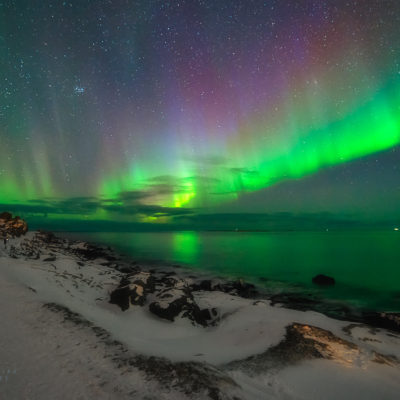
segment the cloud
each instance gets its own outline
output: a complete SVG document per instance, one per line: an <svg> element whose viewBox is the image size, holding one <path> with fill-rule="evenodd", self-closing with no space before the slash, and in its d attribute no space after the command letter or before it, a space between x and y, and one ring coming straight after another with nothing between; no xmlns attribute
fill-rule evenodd
<svg viewBox="0 0 400 400"><path fill-rule="evenodd" d="M183 208L165 207L158 205L153 205L141 204L140 200L150 196L148 192L136 191L130 192L122 192L118 198L114 199L102 199L91 197L78 197L63 199L58 199L50 198L37 200L33 199L24 204L14 204L0 203L0 210L9 210L14 213L25 214L40 214L45 215L49 214L64 215L89 215L101 210L118 215L140 216L168 216L189 215L193 214L193 210L189 208Z"/></svg>
<svg viewBox="0 0 400 400"><path fill-rule="evenodd" d="M124 191L119 194L119 200L126 202L142 200L143 199L149 197L149 193L146 191L142 191L136 190L134 191ZM107 202L113 202L116 200L108 199Z"/></svg>
<svg viewBox="0 0 400 400"><path fill-rule="evenodd" d="M165 216L190 215L193 215L193 210L189 208L182 208L164 207L156 205L134 205L130 206L112 205L108 205L101 207L106 211L115 213L119 214L130 215L141 215L158 217Z"/></svg>

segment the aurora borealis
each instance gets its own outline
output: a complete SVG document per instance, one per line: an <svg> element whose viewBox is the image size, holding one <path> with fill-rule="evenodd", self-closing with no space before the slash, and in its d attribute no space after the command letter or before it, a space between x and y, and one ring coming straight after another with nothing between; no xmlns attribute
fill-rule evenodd
<svg viewBox="0 0 400 400"><path fill-rule="evenodd" d="M330 195L307 200L307 212L363 212L392 213L398 209L400 170L400 3L394 0L338 1L197 0L41 1L10 1L0 1L0 140L0 204L27 213L39 213L59 218L114 219L118 216L144 222L166 222L172 217L232 210L239 213L301 211L305 193L301 186L303 181L308 191L323 187ZM374 200L368 207L357 210L358 194L343 201L352 180L341 179L342 174L353 175L358 192ZM292 202L280 201L276 188L285 186ZM388 181L382 190L382 175ZM268 193L274 193L273 207Z"/></svg>

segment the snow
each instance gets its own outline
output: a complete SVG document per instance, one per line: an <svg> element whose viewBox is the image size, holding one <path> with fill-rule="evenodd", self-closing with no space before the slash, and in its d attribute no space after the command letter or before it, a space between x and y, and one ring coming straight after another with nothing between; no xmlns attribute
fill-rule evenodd
<svg viewBox="0 0 400 400"><path fill-rule="evenodd" d="M4 399L29 398L35 399L72 398L127 398L133 390L140 399L154 395L160 399L178 399L187 397L172 390L165 390L156 383L148 385L142 372L134 369L124 374L104 355L106 351L94 335L80 327L66 329L60 322L61 317L41 307L45 303L55 303L66 307L109 333L113 339L120 341L128 351L149 356L163 357L174 362L202 362L224 370L241 388L238 398L251 399L357 399L397 399L400 386L400 370L398 365L382 365L372 361L376 353L400 357L400 337L396 334L335 320L313 311L303 312L270 305L268 300L255 301L219 292L194 292L196 302L203 308L217 307L221 319L219 325L206 328L192 325L186 318L171 322L158 318L139 305L124 312L108 302L110 292L117 287L123 274L114 269L100 265L104 260L85 261L85 266L79 265L74 255L52 248L50 253L56 257L55 261L42 261L51 254L42 254L39 260L11 259L4 250L0 249L0 310L3 322L0 332L0 393ZM283 340L287 326L294 322L319 327L329 331L339 338L354 343L360 350L352 350L334 343L329 343L335 355L334 360L311 360L271 371L267 369L253 372L224 368L228 363L262 353ZM79 242L71 246L75 249L86 249L86 243ZM23 239L12 239L8 245L18 246ZM145 283L150 274L143 271L141 278ZM28 233L28 239L33 238L33 233Z"/></svg>

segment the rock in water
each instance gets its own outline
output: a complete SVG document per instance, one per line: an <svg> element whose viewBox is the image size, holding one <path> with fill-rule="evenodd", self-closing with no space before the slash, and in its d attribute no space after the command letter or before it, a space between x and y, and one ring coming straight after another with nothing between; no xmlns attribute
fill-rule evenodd
<svg viewBox="0 0 400 400"><path fill-rule="evenodd" d="M7 212L0 213L0 235L5 237L9 236L14 237L18 237L25 234L28 230L28 225L24 220L17 216L13 218L11 214Z"/></svg>
<svg viewBox="0 0 400 400"><path fill-rule="evenodd" d="M313 277L312 282L315 284L322 286L331 286L335 284L335 279L331 277L322 274L316 275L318 276Z"/></svg>

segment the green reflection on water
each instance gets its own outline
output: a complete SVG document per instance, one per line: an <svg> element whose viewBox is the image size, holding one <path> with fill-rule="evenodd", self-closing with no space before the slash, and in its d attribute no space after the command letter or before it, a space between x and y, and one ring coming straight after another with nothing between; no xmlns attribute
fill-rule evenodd
<svg viewBox="0 0 400 400"><path fill-rule="evenodd" d="M198 232L190 231L186 232L172 232L173 238L173 254L172 256L174 260L179 260L179 262L187 264L196 264L198 259L200 243L199 236Z"/></svg>

